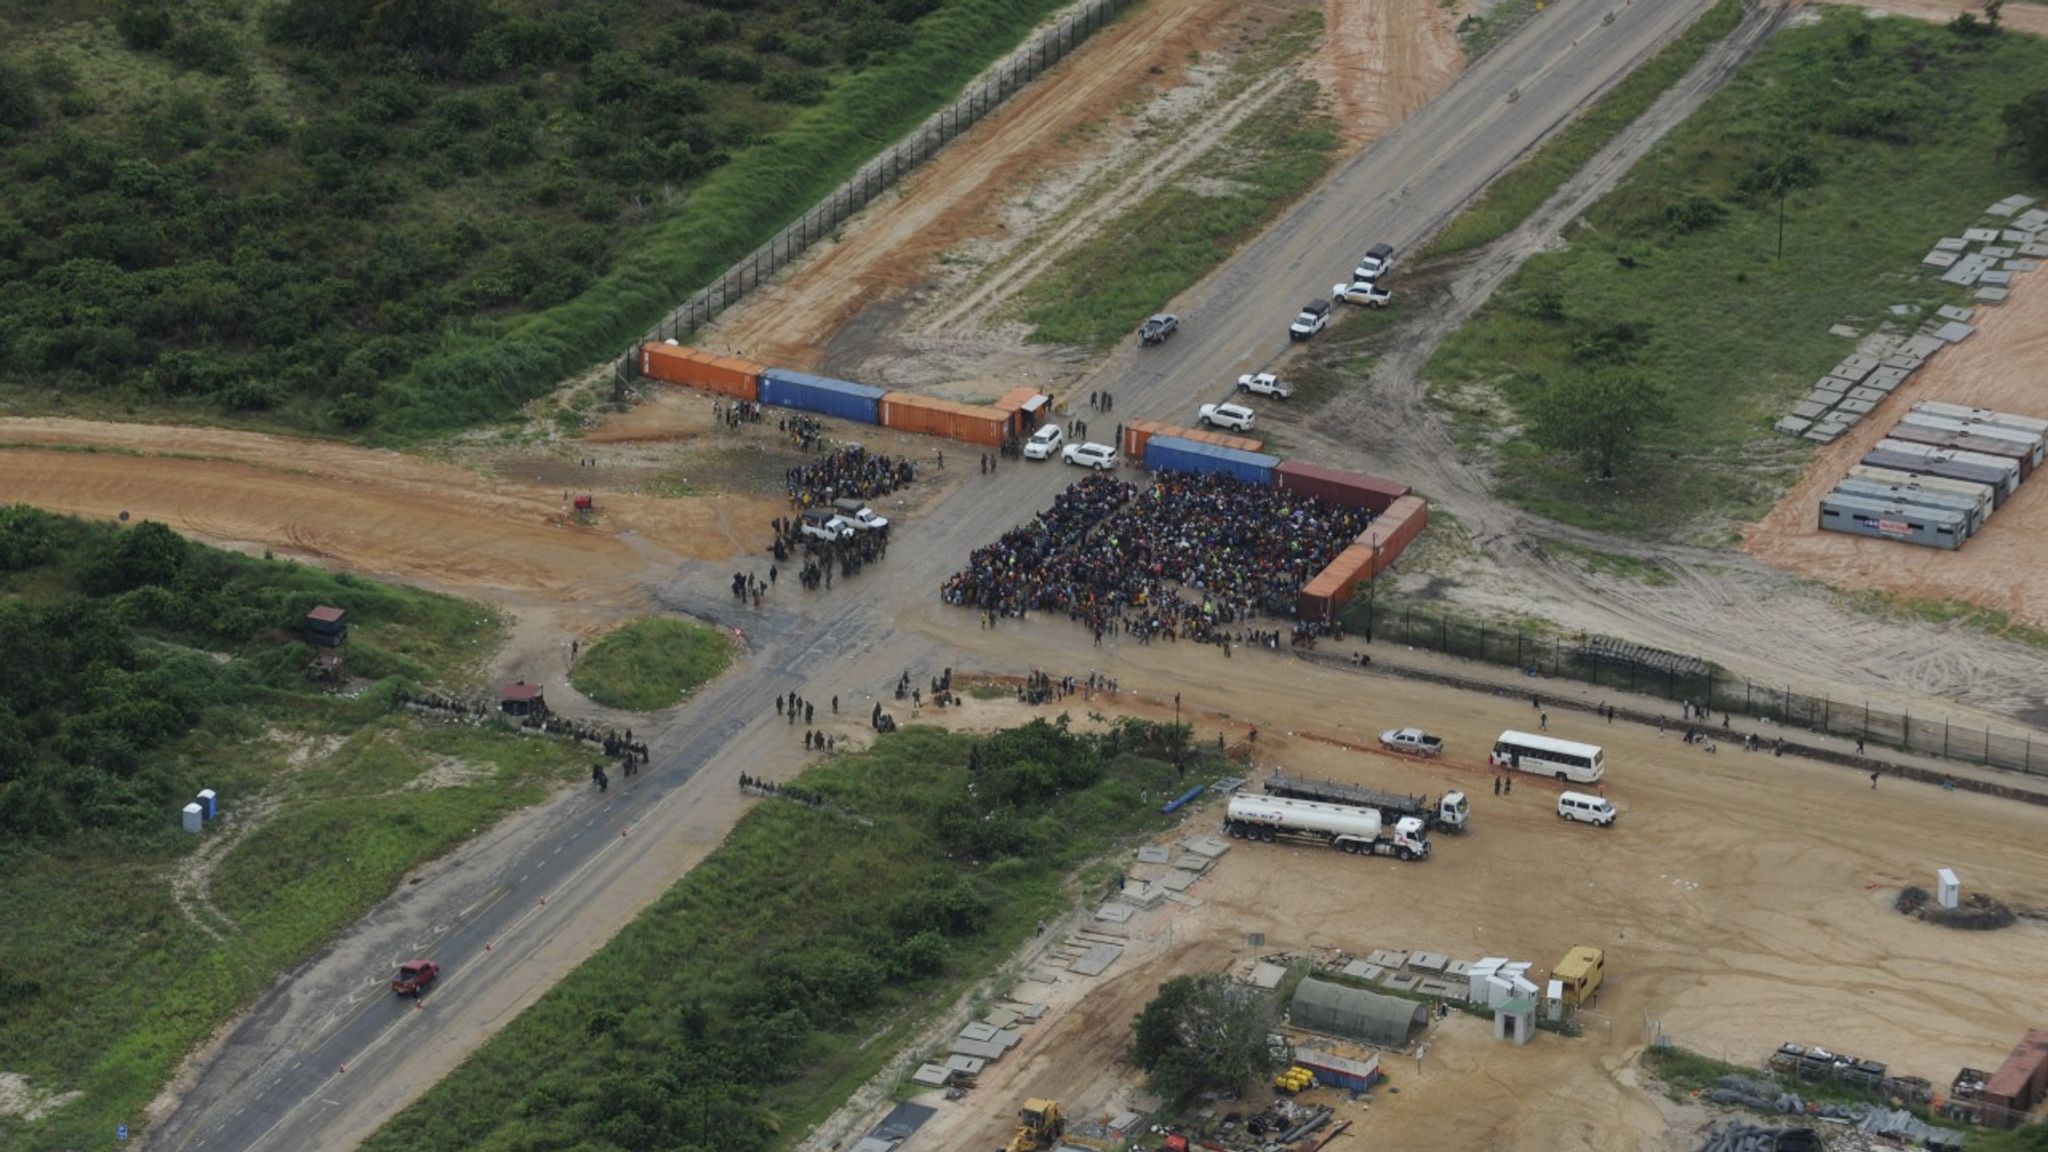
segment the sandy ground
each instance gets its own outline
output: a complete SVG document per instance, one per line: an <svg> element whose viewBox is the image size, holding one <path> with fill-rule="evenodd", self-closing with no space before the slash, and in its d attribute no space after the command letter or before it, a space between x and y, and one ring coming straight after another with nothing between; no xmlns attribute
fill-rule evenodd
<svg viewBox="0 0 2048 1152"><path fill-rule="evenodd" d="M1829 0L1871 10L1873 15L1898 15L1945 24L1960 13L1969 12L1983 18L1983 3L1971 0ZM2048 9L2029 3L2008 3L2002 10L2001 24L2006 28L2039 36L2048 36Z"/></svg>
<svg viewBox="0 0 2048 1152"><path fill-rule="evenodd" d="M1325 9L1327 36L1308 73L1331 95L1341 132L1348 143L1361 148L1391 131L1454 79L1465 63L1445 5L1427 0L1328 0Z"/></svg>
<svg viewBox="0 0 2048 1152"><path fill-rule="evenodd" d="M211 543L269 548L283 555L343 563L352 569L438 587L573 602L628 596L651 573L686 558L714 560L765 546L766 522L780 507L767 499L673 500L599 492L599 522L582 526L566 513L563 496L576 473L572 460L534 469L526 479L492 478L456 466L390 452L244 432L47 419L11 419L0 422L0 489L39 507L96 519L127 512L133 520L154 519Z"/></svg>
<svg viewBox="0 0 2048 1152"><path fill-rule="evenodd" d="M2048 399L2040 385L2048 375L2048 285L2039 274L2020 277L2005 305L1979 308L1972 320L1979 332L1961 344L1943 350L1871 417L1816 455L1797 486L1746 537L1750 554L1789 571L1840 586L1870 588L1938 600L1962 600L1993 608L2038 627L2048 626L2048 582L2037 575L2048 568L2048 485L2031 480L1988 519L1983 529L1954 553L1821 531L1817 527L1819 502L1917 401L1934 400L2048 418Z"/></svg>
<svg viewBox="0 0 2048 1152"><path fill-rule="evenodd" d="M1281 675L1232 679L1249 667L1206 654L1191 662L1170 646L1125 651L1126 688L1143 677L1155 719L1159 684L1180 686L1204 744L1220 730L1239 740L1246 716L1260 720L1257 765L1431 795L1459 787L1474 797L1474 830L1438 839L1430 862L1362 861L1318 848L1240 843L1190 891L1200 909L1165 904L1132 920L1128 952L1099 979L1062 972L1015 992L1056 1009L959 1104L926 1097L941 1113L916 1139L916 1148L999 1147L1023 1097L1049 1094L1082 1118L1119 1106L1133 1073L1117 1063L1133 1018L1162 980L1184 972L1224 971L1258 956L1423 948L1465 958L1504 954L1546 967L1576 943L1607 948L1609 978L1576 1041L1544 1033L1526 1049L1493 1044L1487 1024L1457 1016L1429 1030L1421 1051L1385 1057L1397 1094L1378 1090L1366 1106L1340 1105L1355 1126L1331 1148L1689 1149L1692 1132L1637 1086L1631 1062L1654 1019L1683 1046L1752 1065L1783 1041L1823 1043L1945 1084L1959 1066L1995 1062L2048 1001L2029 967L2048 937L2038 919L1992 934L1960 934L1901 919L1888 905L1901 883L1927 884L1941 865L2015 906L2048 907L2048 811L1888 781L1878 790L1843 769L1726 751L1713 756L1644 728L1552 716L1556 734L1602 741L1611 763L1608 793L1624 814L1614 831L1560 823L1552 809L1557 785L1523 779L1511 797L1493 796L1482 751L1502 727L1535 725L1526 697L1488 698L1285 663ZM1433 764L1358 751L1379 727L1422 721L1448 737L1450 756ZM1016 706L970 703L957 719L1007 723ZM1183 835L1215 830L1214 806L1189 816ZM961 632L951 638L993 654L1001 643ZM1077 718L1105 703L1068 701Z"/></svg>

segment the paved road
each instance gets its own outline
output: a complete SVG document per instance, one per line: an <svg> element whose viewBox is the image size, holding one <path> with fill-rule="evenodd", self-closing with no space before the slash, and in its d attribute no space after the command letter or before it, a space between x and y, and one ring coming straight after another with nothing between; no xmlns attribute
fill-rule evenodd
<svg viewBox="0 0 2048 1152"><path fill-rule="evenodd" d="M993 479L969 473L932 513L905 527L882 570L762 614L736 608L723 590L730 573L692 565L660 592L666 605L748 629L749 652L732 673L653 737L653 768L603 795L579 792L486 832L467 850L429 869L253 1008L148 1143L148 1148L222 1152L351 1148L616 932L724 836L739 811L732 782L739 771L780 777L802 762L801 744L768 703L788 689L862 710L906 668L922 680L947 662L947 654L906 619L938 610L932 590L970 549L1047 502L1075 473L1057 465L1011 465ZM1707 5L1708 0L1559 0L1401 128L1354 161L1179 303L1186 329L1163 349L1122 349L1094 379L1119 397L1116 417L1094 417L1094 438L1104 439L1117 418L1181 418L1234 374L1267 364L1286 349L1285 326L1301 302L1327 291L1373 240L1409 247L1468 196ZM395 1000L383 985L397 961L426 953L444 964L442 985L419 1008ZM1017 664L1029 664L1028 634L1020 630Z"/></svg>

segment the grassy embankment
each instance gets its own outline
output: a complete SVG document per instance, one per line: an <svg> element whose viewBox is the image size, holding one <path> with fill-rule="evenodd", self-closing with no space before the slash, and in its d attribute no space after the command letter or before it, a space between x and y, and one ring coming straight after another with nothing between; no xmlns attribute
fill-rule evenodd
<svg viewBox="0 0 2048 1152"><path fill-rule="evenodd" d="M1184 171L1178 179L1114 215L1025 290L1020 301L1022 318L1033 326L1032 340L1104 348L1130 336L1143 319L1199 280L1325 176L1334 162L1338 142L1331 119L1320 109L1316 84L1297 80L1231 131L1208 158ZM1312 47L1323 26L1312 14L1275 33L1266 45L1238 63L1217 97L1223 99L1266 77ZM1105 174L1110 183L1125 173Z"/></svg>
<svg viewBox="0 0 2048 1152"><path fill-rule="evenodd" d="M1639 117L1741 21L1745 0L1720 0L1680 36L1612 88L1532 154L1496 179L1434 238L1422 254L1423 259L1451 255L1481 246L1511 232L1593 157Z"/></svg>
<svg viewBox="0 0 2048 1152"><path fill-rule="evenodd" d="M404 873L575 774L580 760L558 742L417 721L391 704L399 683L462 685L499 638L499 623L477 605L310 568L203 549L112 551L141 533L12 510L0 518L0 629L13 656L0 679L0 808L7 813L0 860L8 885L0 925L0 1070L26 1075L36 1093L83 1095L34 1122L0 1118L0 1144L50 1148L98 1146L120 1122L133 1125L182 1057L238 1009L390 891ZM316 602L346 607L353 625L347 671L375 681L355 695L331 695L308 679L296 621ZM218 790L225 819L197 838L179 831L177 810L202 786ZM204 871L193 871L199 852L267 811L272 815ZM173 891L180 875L207 877L186 888L183 906ZM26 554L14 547L26 537L43 541Z"/></svg>
<svg viewBox="0 0 2048 1152"><path fill-rule="evenodd" d="M671 707L720 674L732 658L732 641L722 630L689 621L658 618L634 621L604 636L579 658L571 678L576 689L593 700L609 707L649 712Z"/></svg>
<svg viewBox="0 0 2048 1152"><path fill-rule="evenodd" d="M1809 445L1775 435L1769 427L1852 343L1827 331L1844 322L1868 332L1893 304L1931 305L1956 298L1917 262L1936 238L1974 222L1984 206L2020 190L2041 193L1999 153L2002 108L2048 73L2048 43L2020 35L1963 36L1942 27L1830 9L1816 25L1785 29L1689 122L1679 127L1575 227L1568 250L1534 256L1476 318L1445 343L1428 369L1434 396L1456 416L1468 444L1497 443L1500 493L1531 511L1574 524L1652 538L1680 536L1727 540L1727 522L1761 515L1807 458ZM1521 425L1548 382L1582 371L1624 371L1668 396L1671 416L1647 433L1644 458L1615 483L1592 482L1579 464L1536 450ZM1797 177L1785 205L1784 254L1777 256L1779 200L1758 187L1774 170Z"/></svg>
<svg viewBox="0 0 2048 1152"><path fill-rule="evenodd" d="M957 94L982 68L1017 44L1044 17L1059 6L1058 0L950 0L914 26L909 42L874 65L837 83L822 101L703 179L674 214L661 221L577 298L542 313L500 325L479 325L453 335L394 386L397 404L379 423L385 434L402 439L430 435L508 411L565 377L622 351L671 309L823 198L831 189Z"/></svg>
<svg viewBox="0 0 2048 1152"><path fill-rule="evenodd" d="M914 726L857 755L821 762L791 789L818 804L776 798L755 806L718 850L620 935L366 1145L369 1152L560 1147L599 1152L654 1147L749 1152L790 1147L890 1059L920 1028L1077 897L1072 872L1125 836L1166 826L1158 803L1180 789L1156 727L1125 727L1119 751L1041 721L981 738ZM983 754L979 773L964 767L974 743ZM1108 876L1103 865L1082 882L1085 890Z"/></svg>

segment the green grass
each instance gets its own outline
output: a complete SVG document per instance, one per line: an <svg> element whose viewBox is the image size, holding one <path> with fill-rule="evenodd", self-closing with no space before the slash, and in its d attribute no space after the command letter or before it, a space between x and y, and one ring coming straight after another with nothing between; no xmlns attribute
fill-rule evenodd
<svg viewBox="0 0 2048 1152"><path fill-rule="evenodd" d="M1533 153L1487 186L1426 248L1423 259L1450 255L1482 246L1512 231L1694 66L1714 44L1740 24L1745 0L1720 0L1680 36L1620 82Z"/></svg>
<svg viewBox="0 0 2048 1152"><path fill-rule="evenodd" d="M1498 492L1530 511L1572 524L1648 538L1730 539L1729 522L1761 516L1809 458L1808 445L1773 434L1769 427L1852 344L1827 330L1844 321L1870 331L1892 304L1934 305L1957 297L1922 272L1918 260L1936 238L1973 223L1983 207L2014 192L2043 190L1996 156L2003 136L1998 117L2008 100L2048 70L2048 43L2022 36L1962 38L1940 27L1831 9L1814 25L1783 30L1690 121L1673 132L1571 232L1568 250L1535 256L1439 351L1426 371L1434 396L1455 405L1465 441L1499 444ZM1642 459L1613 483L1592 480L1576 461L1539 451L1525 435L1524 417L1552 378L1617 367L1666 392L1672 415L1646 434ZM1758 168L1800 151L1812 157L1819 182L1788 197L1784 257L1776 257L1778 203L1743 190ZM1720 219L1689 230L1669 209L1702 205Z"/></svg>
<svg viewBox="0 0 2048 1152"><path fill-rule="evenodd" d="M1676 576L1656 561L1588 547L1551 538L1541 540L1544 548L1578 563L1591 572L1618 577L1657 587L1667 587L1676 583Z"/></svg>
<svg viewBox="0 0 2048 1152"><path fill-rule="evenodd" d="M1140 321L1199 280L1325 176L1334 162L1337 144L1332 121L1319 109L1317 85L1299 80L1233 129L1210 156L1177 181L1118 213L1024 290L1020 304L1034 341L1104 349L1130 336ZM1290 54L1304 51L1313 38L1298 31L1280 37L1256 58L1260 69L1283 67ZM1320 30L1320 21L1303 21L1301 28ZM1188 185L1195 176L1203 178L1199 188Z"/></svg>
<svg viewBox="0 0 2048 1152"><path fill-rule="evenodd" d="M366 1144L371 1152L573 1146L589 1152L649 1147L716 1147L728 1152L788 1148L896 1054L901 1045L1034 932L1034 924L1072 904L1074 870L1124 836L1165 826L1156 805L1179 787L1168 764L1110 750L1041 722L990 737L910 727L862 753L812 767L795 784L824 807L771 799L754 808L715 852L634 923ZM962 767L977 743L985 766L971 778Z"/></svg>
<svg viewBox="0 0 2048 1152"><path fill-rule="evenodd" d="M1673 1046L1646 1048L1641 1057L1642 1063L1656 1077L1666 1085L1673 1100L1684 1100L1689 1092L1715 1087L1723 1076L1738 1075L1753 1079L1765 1079L1767 1074L1754 1067L1731 1064Z"/></svg>
<svg viewBox="0 0 2048 1152"><path fill-rule="evenodd" d="M1960 601L1919 598L1866 589L1845 593L1845 600L1852 606L1870 613L1896 619L1909 619L1937 625L1956 623L1993 637L2010 640L2048 652L2048 631L2016 621L2004 612Z"/></svg>
<svg viewBox="0 0 2048 1152"><path fill-rule="evenodd" d="M1473 60L1509 36L1543 7L1541 0L1499 0L1486 15L1470 15L1457 26L1456 33L1467 60Z"/></svg>
<svg viewBox="0 0 2048 1152"><path fill-rule="evenodd" d="M607 707L649 712L671 707L720 674L732 658L731 639L720 629L684 620L657 618L633 621L604 637L579 658L571 680L578 691Z"/></svg>
<svg viewBox="0 0 2048 1152"><path fill-rule="evenodd" d="M0 509L0 568L19 563L23 525L41 526L49 544L39 560L0 574L0 622L11 628L33 613L61 612L104 653L75 699L30 701L35 681L0 683L0 741L20 711L29 757L0 777L0 812L44 811L51 817L0 835L0 873L8 877L0 930L0 1066L28 1077L37 1092L84 1094L39 1122L0 1118L0 1144L52 1148L97 1146L118 1123L134 1124L185 1054L287 970L308 959L416 867L585 769L588 761L560 741L420 721L393 702L402 682L463 689L503 634L496 616L474 604L301 565L230 554L185 543L175 576L121 593L97 591L111 546L146 538L130 529ZM346 607L352 629L345 670L367 682L337 695L308 679L296 622L316 602ZM126 750L133 770L93 772L60 735L72 719L169 721L150 705L170 706L183 721ZM228 833L261 799L277 813L219 858L204 894L186 911L174 900L172 879L200 847ZM231 821L194 838L177 829L174 811L202 786L215 788ZM27 654L17 633L7 641L48 680L79 676L62 646ZM126 651L103 630L111 620L125 627Z"/></svg>

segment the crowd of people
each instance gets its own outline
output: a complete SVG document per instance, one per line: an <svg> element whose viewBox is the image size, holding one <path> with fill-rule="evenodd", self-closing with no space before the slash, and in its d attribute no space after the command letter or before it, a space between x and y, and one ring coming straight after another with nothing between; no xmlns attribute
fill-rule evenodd
<svg viewBox="0 0 2048 1152"><path fill-rule="evenodd" d="M989 622L1035 611L1061 612L1094 631L1098 645L1106 634L1126 634L1148 643L1155 638L1217 642L1244 634L1242 623L1261 613L1291 618L1300 589L1367 528L1370 514L1308 496L1223 476L1168 473L1145 491L1111 478L1093 475L1068 488L1047 512L972 554L967 567L943 584L944 601L986 612Z"/></svg>
<svg viewBox="0 0 2048 1152"><path fill-rule="evenodd" d="M722 402L715 399L711 402L714 422L722 423L730 429L736 429L746 423L760 423L764 418L764 411L762 405L753 401L734 400Z"/></svg>
<svg viewBox="0 0 2048 1152"><path fill-rule="evenodd" d="M793 467L786 474L787 489L793 505L799 509L821 506L840 498L876 499L915 481L916 467L910 460L870 452L857 445L833 451L817 462Z"/></svg>

